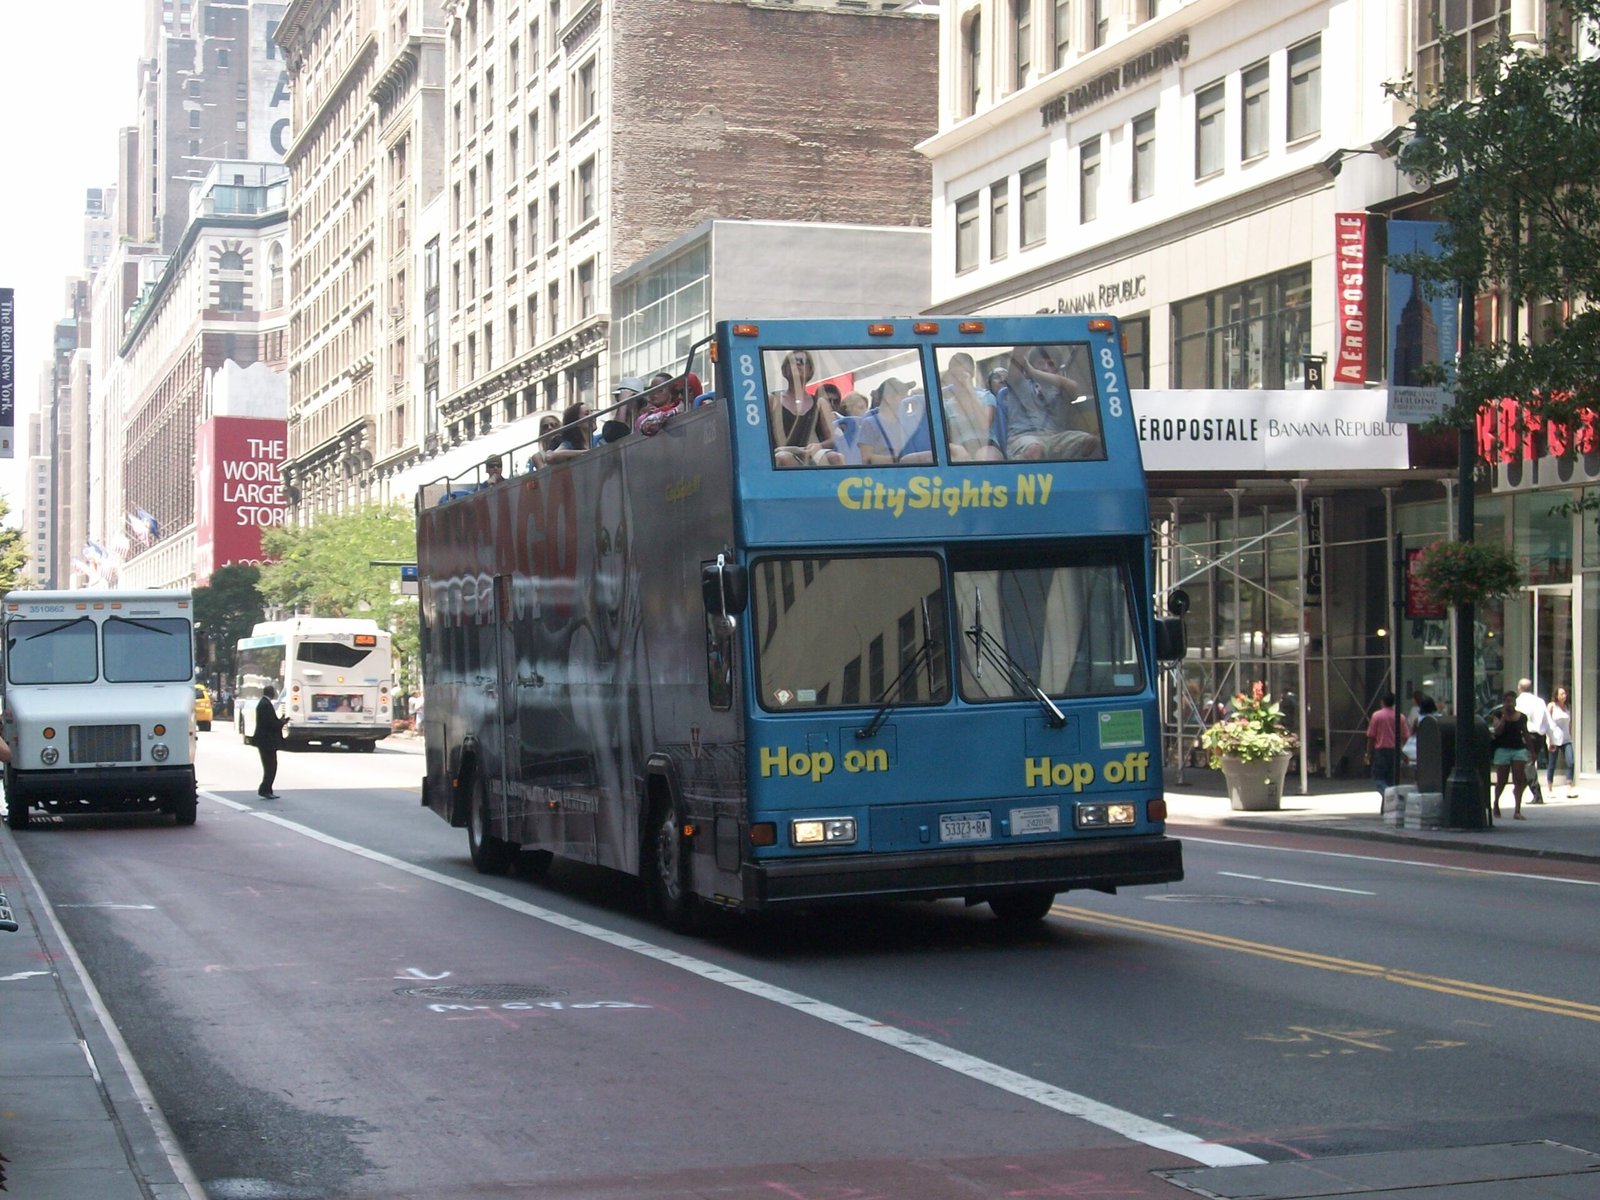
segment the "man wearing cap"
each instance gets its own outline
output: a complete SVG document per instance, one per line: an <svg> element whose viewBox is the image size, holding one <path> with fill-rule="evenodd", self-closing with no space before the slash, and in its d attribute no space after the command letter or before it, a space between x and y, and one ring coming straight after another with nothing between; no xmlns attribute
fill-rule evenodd
<svg viewBox="0 0 1600 1200"><path fill-rule="evenodd" d="M645 382L637 377L624 377L619 380L612 393L615 404L602 426L601 441L607 443L619 441L632 431L636 415L636 399L645 389Z"/></svg>

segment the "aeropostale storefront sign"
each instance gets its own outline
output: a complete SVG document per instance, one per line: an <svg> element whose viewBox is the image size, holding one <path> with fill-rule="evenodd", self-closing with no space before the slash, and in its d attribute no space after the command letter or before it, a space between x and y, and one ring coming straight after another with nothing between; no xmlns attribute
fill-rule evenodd
<svg viewBox="0 0 1600 1200"><path fill-rule="evenodd" d="M1407 426L1386 420L1386 392L1361 390L1132 390L1132 405L1146 472L1255 472L1407 469L1409 465Z"/></svg>

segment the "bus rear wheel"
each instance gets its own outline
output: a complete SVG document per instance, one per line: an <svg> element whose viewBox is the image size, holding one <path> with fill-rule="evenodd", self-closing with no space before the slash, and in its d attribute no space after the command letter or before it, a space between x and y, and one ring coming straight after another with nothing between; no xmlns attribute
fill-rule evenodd
<svg viewBox="0 0 1600 1200"><path fill-rule="evenodd" d="M478 873L503 876L510 868L516 859L517 847L488 833L487 786L480 775L474 787L468 815L467 828L471 860Z"/></svg>
<svg viewBox="0 0 1600 1200"><path fill-rule="evenodd" d="M1005 893L989 898L988 903L994 915L1001 923L1011 926L1020 926L1035 923L1043 919L1049 912L1054 903L1055 893L1043 890L1024 890Z"/></svg>
<svg viewBox="0 0 1600 1200"><path fill-rule="evenodd" d="M698 922L698 901L687 885L686 847L680 834L680 823L670 803L658 803L653 810L647 838L647 885L652 909L669 929L682 933L693 932Z"/></svg>

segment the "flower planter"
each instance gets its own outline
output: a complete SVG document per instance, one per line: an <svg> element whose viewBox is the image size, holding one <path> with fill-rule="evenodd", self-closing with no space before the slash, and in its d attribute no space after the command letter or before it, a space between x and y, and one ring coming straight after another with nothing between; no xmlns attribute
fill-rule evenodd
<svg viewBox="0 0 1600 1200"><path fill-rule="evenodd" d="M1240 811L1272 811L1280 809L1284 780L1291 757L1290 753L1281 753L1263 761L1245 761L1237 757L1224 755L1221 760L1221 769L1227 784L1231 808Z"/></svg>

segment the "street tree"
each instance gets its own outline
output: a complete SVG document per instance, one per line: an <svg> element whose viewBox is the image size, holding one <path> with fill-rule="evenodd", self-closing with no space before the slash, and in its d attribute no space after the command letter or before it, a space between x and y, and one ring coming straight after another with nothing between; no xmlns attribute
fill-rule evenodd
<svg viewBox="0 0 1600 1200"><path fill-rule="evenodd" d="M228 565L214 571L208 584L193 590L193 607L197 637L209 648L211 669L225 681L235 676L235 647L238 641L250 635L255 624L264 619L264 601L259 588L260 570L252 565Z"/></svg>
<svg viewBox="0 0 1600 1200"><path fill-rule="evenodd" d="M23 576L30 558L24 534L18 529L6 525L5 521L10 513L10 504L0 495L0 594L13 589L31 587L31 581Z"/></svg>
<svg viewBox="0 0 1600 1200"><path fill-rule="evenodd" d="M276 527L263 533L263 556L270 560L261 570L260 589L264 599L287 610L321 616L363 617L372 619L392 635L402 695L415 687L420 642L415 599L398 593L399 568L371 565L375 562L414 562L416 557L415 523L411 510L403 504L365 506L345 513L318 515L310 525Z"/></svg>
<svg viewBox="0 0 1600 1200"><path fill-rule="evenodd" d="M1412 77L1387 89L1415 108L1400 155L1400 168L1419 183L1441 189L1434 215L1446 223L1440 256L1396 256L1395 265L1428 281L1435 294L1474 284L1497 289L1514 311L1535 314L1532 329L1496 331L1462 356L1455 382L1454 424L1469 427L1482 407L1505 398L1516 399L1526 415L1572 429L1585 411L1600 409L1600 192L1600 0L1552 0L1548 35L1542 43L1513 43L1503 35L1495 53L1476 52L1474 74L1467 75L1460 39L1445 41L1443 78L1434 85Z"/></svg>

